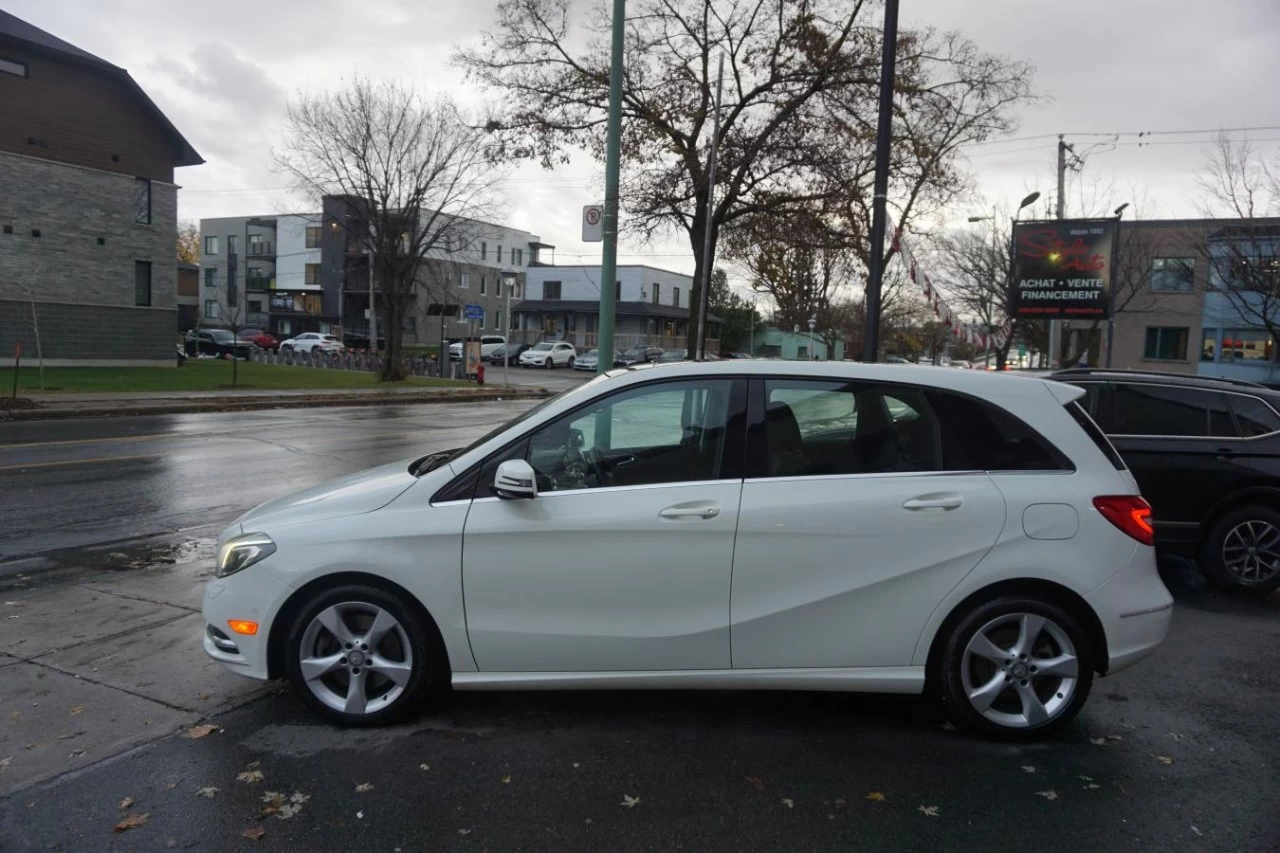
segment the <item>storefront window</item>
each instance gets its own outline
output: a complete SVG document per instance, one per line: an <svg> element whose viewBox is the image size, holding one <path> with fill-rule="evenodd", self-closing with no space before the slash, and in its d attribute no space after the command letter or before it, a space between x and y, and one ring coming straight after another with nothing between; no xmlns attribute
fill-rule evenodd
<svg viewBox="0 0 1280 853"><path fill-rule="evenodd" d="M1202 347L1201 360L1210 362L1215 361L1217 345L1217 329L1206 328L1202 330Z"/></svg>
<svg viewBox="0 0 1280 853"><path fill-rule="evenodd" d="M1224 331L1222 345L1222 360L1253 361L1269 361L1272 357L1274 342L1270 335L1264 330L1235 329Z"/></svg>

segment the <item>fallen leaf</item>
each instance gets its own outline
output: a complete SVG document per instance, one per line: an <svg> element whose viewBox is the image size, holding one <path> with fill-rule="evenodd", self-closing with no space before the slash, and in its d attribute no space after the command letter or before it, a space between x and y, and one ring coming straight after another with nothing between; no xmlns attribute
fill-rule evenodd
<svg viewBox="0 0 1280 853"><path fill-rule="evenodd" d="M1107 738L1103 737L1097 738L1091 738L1090 742L1095 745L1102 746L1107 744Z"/></svg>
<svg viewBox="0 0 1280 853"><path fill-rule="evenodd" d="M1121 735L1107 735L1106 738L1111 741L1119 741L1123 739Z"/></svg>
<svg viewBox="0 0 1280 853"><path fill-rule="evenodd" d="M956 731L956 727L952 723L948 722L944 722L941 726L942 729L946 731Z"/></svg>
<svg viewBox="0 0 1280 853"><path fill-rule="evenodd" d="M501 782L504 784L510 784L512 777L509 773L501 778Z"/></svg>
<svg viewBox="0 0 1280 853"><path fill-rule="evenodd" d="M886 798L884 794L878 791L874 791L866 794L865 799L874 802L884 802Z"/></svg>
<svg viewBox="0 0 1280 853"><path fill-rule="evenodd" d="M264 777L262 771L254 769L242 772L237 775L237 781L248 783L254 783L262 781Z"/></svg>
<svg viewBox="0 0 1280 853"><path fill-rule="evenodd" d="M214 798L220 789L212 786L206 786L197 790L196 794L199 796L212 799Z"/></svg>
<svg viewBox="0 0 1280 853"><path fill-rule="evenodd" d="M6 768L12 763L12 756L11 756L0 759L0 771Z"/></svg>
<svg viewBox="0 0 1280 853"><path fill-rule="evenodd" d="M1049 790L1039 791L1035 793L1049 801L1057 800L1058 796L1055 790L1049 789Z"/></svg>
<svg viewBox="0 0 1280 853"><path fill-rule="evenodd" d="M846 801L842 798L838 798L834 800L834 804L838 806L845 805Z"/></svg>
<svg viewBox="0 0 1280 853"><path fill-rule="evenodd" d="M207 691L203 691L198 694L198 698L202 701L206 701L210 699L212 694Z"/></svg>
<svg viewBox="0 0 1280 853"><path fill-rule="evenodd" d="M1161 755L1156 756L1157 761L1164 765L1171 765L1174 763L1174 759L1172 757Z"/></svg>
<svg viewBox="0 0 1280 853"><path fill-rule="evenodd" d="M22 717L22 713L20 710L16 710L10 714L10 719L11 723L16 723L20 721Z"/></svg>
<svg viewBox="0 0 1280 853"><path fill-rule="evenodd" d="M467 828L461 828L457 831L460 836L466 836L471 834L472 830Z"/></svg>
<svg viewBox="0 0 1280 853"><path fill-rule="evenodd" d="M303 794L300 792L295 791L289 798L291 803L298 804L306 803L310 799L310 795Z"/></svg>
<svg viewBox="0 0 1280 853"><path fill-rule="evenodd" d="M249 840L260 841L265 835L265 828L261 825L249 827L242 831L241 836Z"/></svg>
<svg viewBox="0 0 1280 853"><path fill-rule="evenodd" d="M86 750L84 749L77 749L69 753L69 758L77 758L85 754Z"/></svg>
<svg viewBox="0 0 1280 853"><path fill-rule="evenodd" d="M71 707L68 713L69 716L76 716L84 712L87 706L82 704Z"/></svg>
<svg viewBox="0 0 1280 853"><path fill-rule="evenodd" d="M118 808L121 810L125 810L129 808L134 804L135 800L130 797L125 797L119 804Z"/></svg>
<svg viewBox="0 0 1280 853"><path fill-rule="evenodd" d="M1089 782L1093 781L1092 777L1085 775L1079 775L1078 778L1083 781Z"/></svg>
<svg viewBox="0 0 1280 853"><path fill-rule="evenodd" d="M790 798L783 798L779 801L788 808L794 808L794 800Z"/></svg>
<svg viewBox="0 0 1280 853"><path fill-rule="evenodd" d="M203 724L194 726L188 729L185 736L190 739L197 739L205 737L217 730L217 726L213 724Z"/></svg>
<svg viewBox="0 0 1280 853"><path fill-rule="evenodd" d="M572 766L576 769L580 767L581 766L579 762L573 762Z"/></svg>
<svg viewBox="0 0 1280 853"><path fill-rule="evenodd" d="M372 789L373 787L372 783L366 782L364 783L360 783L355 786L355 792L360 793L366 792Z"/></svg>
<svg viewBox="0 0 1280 853"><path fill-rule="evenodd" d="M425 763L423 763L419 765L419 769L423 771L426 771L430 769L429 765Z"/></svg>
<svg viewBox="0 0 1280 853"><path fill-rule="evenodd" d="M280 806L276 815L276 819L289 819L298 814L302 809L302 804L290 803Z"/></svg>
<svg viewBox="0 0 1280 853"><path fill-rule="evenodd" d="M641 798L637 796L633 797L625 793L623 800L620 804L622 807L632 808L641 803Z"/></svg>
<svg viewBox="0 0 1280 853"><path fill-rule="evenodd" d="M285 796L283 793L274 791L265 791L261 798L264 805L260 813L262 817L269 817L277 814L285 802Z"/></svg>
<svg viewBox="0 0 1280 853"><path fill-rule="evenodd" d="M165 785L165 790L171 790L177 787L178 782L172 782Z"/></svg>
<svg viewBox="0 0 1280 853"><path fill-rule="evenodd" d="M1169 732L1167 736L1174 740L1176 742L1180 742L1183 740L1183 736L1180 734Z"/></svg>
<svg viewBox="0 0 1280 853"><path fill-rule="evenodd" d="M751 776L745 776L744 779L758 792L764 792L767 786L765 782L762 778Z"/></svg>
<svg viewBox="0 0 1280 853"><path fill-rule="evenodd" d="M1193 833L1199 837L1203 837L1203 832L1193 825L1190 825L1190 828Z"/></svg>
<svg viewBox="0 0 1280 853"><path fill-rule="evenodd" d="M149 817L149 813L132 813L114 825L113 830L116 832L123 832L141 826L146 823Z"/></svg>
<svg viewBox="0 0 1280 853"><path fill-rule="evenodd" d="M1089 783L1081 787L1086 790L1092 790L1101 788L1101 786L1095 783Z"/></svg>
<svg viewBox="0 0 1280 853"><path fill-rule="evenodd" d="M1025 773L1032 774L1036 773L1037 771L1035 767L1030 765L1022 765L1021 768Z"/></svg>
<svg viewBox="0 0 1280 853"><path fill-rule="evenodd" d="M358 811L357 811L356 815L357 819L363 819L364 815L362 810Z"/></svg>
<svg viewBox="0 0 1280 853"><path fill-rule="evenodd" d="M918 811L923 815L929 817L939 817L938 806L926 806L922 804L918 806Z"/></svg>

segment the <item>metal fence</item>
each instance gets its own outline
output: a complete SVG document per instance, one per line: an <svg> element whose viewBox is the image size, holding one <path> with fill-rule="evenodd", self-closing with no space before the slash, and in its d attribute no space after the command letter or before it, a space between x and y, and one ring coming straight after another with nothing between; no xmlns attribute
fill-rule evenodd
<svg viewBox="0 0 1280 853"><path fill-rule="evenodd" d="M302 352L288 350L277 352L255 349L250 358L252 362L315 369L351 370L380 373L385 365L385 359L377 354L352 351L337 353L328 353L317 350ZM415 355L402 357L402 362L408 375L428 377L440 377L442 372L436 359L425 356ZM461 361L450 360L443 372L446 377L464 380L464 365Z"/></svg>

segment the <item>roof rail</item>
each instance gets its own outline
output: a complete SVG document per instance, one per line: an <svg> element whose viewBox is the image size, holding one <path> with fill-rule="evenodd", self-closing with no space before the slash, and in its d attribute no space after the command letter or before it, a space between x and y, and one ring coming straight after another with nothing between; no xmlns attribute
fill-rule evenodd
<svg viewBox="0 0 1280 853"><path fill-rule="evenodd" d="M1178 380L1190 380L1214 382L1244 387L1266 388L1262 383L1225 377L1204 376L1193 374L1186 374L1149 370L1095 367L1074 367L1057 370L1048 378L1054 378L1064 375L1078 376L1097 375L1129 375L1146 376Z"/></svg>

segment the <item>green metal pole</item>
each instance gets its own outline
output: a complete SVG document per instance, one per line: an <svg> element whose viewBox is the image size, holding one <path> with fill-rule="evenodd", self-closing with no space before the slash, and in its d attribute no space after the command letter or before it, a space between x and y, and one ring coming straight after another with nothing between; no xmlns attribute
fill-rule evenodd
<svg viewBox="0 0 1280 853"><path fill-rule="evenodd" d="M616 302L616 268L618 225L621 115L624 31L625 27L625 0L613 0L611 66L606 149L605 198L600 294L600 316L598 346L600 355L597 366L597 373L605 373L613 368Z"/></svg>

